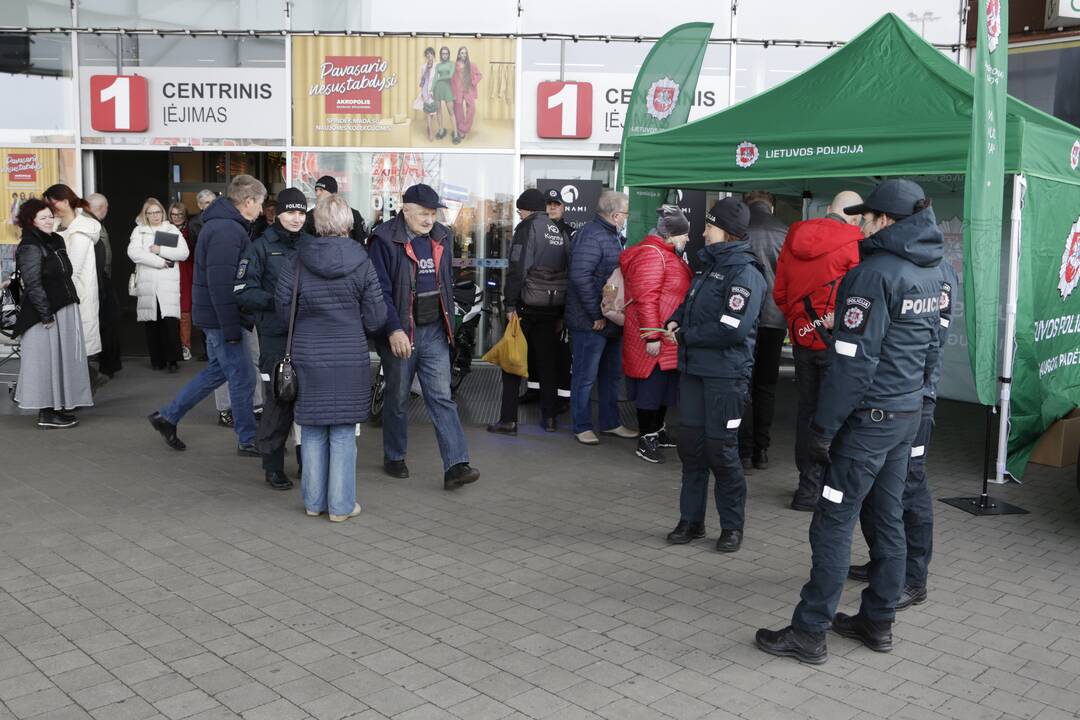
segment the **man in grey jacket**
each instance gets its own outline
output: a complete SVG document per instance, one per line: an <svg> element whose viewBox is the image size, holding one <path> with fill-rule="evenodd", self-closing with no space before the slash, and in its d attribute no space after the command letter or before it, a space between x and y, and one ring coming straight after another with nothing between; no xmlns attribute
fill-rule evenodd
<svg viewBox="0 0 1080 720"><path fill-rule="evenodd" d="M781 353L786 333L787 324L785 317L772 299L777 261L789 227L774 216L775 197L767 191L755 190L745 194L743 198L750 210L749 240L763 270L767 286L767 292L759 314L754 366L749 399L740 428L740 454L744 468L767 469L769 450Z"/></svg>

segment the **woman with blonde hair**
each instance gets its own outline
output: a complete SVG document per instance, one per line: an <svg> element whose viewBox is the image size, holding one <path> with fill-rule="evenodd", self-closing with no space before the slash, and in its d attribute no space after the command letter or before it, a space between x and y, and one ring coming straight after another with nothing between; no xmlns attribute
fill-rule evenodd
<svg viewBox="0 0 1080 720"><path fill-rule="evenodd" d="M137 320L144 324L152 367L156 370L167 369L171 373L176 373L181 355L179 327L180 311L180 274L178 264L189 256L188 246L180 230L166 219L165 207L156 199L151 197L145 201L131 236L128 248L128 256L135 264L133 281L134 293L137 298Z"/></svg>

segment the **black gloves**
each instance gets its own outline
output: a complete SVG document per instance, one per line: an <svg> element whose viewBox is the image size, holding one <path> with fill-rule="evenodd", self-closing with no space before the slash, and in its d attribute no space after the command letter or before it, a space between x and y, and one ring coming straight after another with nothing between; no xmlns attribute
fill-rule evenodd
<svg viewBox="0 0 1080 720"><path fill-rule="evenodd" d="M813 422L809 426L807 449L811 461L818 464L823 465L829 464L830 460L829 452L832 439L824 435L824 430Z"/></svg>

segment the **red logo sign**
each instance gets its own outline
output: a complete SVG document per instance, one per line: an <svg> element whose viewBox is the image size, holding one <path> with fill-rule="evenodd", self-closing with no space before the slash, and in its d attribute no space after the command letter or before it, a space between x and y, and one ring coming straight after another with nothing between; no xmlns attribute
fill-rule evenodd
<svg viewBox="0 0 1080 720"><path fill-rule="evenodd" d="M326 56L321 71L321 81L326 89L324 110L328 114L381 114L382 91L396 85L396 76L383 77L388 68L388 63L380 56Z"/></svg>
<svg viewBox="0 0 1080 720"><path fill-rule="evenodd" d="M986 13L988 48L989 52L993 53L996 49L998 45L1001 31L1001 4L1000 0L987 0Z"/></svg>
<svg viewBox="0 0 1080 720"><path fill-rule="evenodd" d="M9 153L7 161L8 183L24 183L33 184L37 182L37 175L39 167L37 155L32 153Z"/></svg>
<svg viewBox="0 0 1080 720"><path fill-rule="evenodd" d="M1067 299L1075 289L1080 279L1080 217L1071 228L1067 237L1059 271L1059 290L1062 300Z"/></svg>
<svg viewBox="0 0 1080 720"><path fill-rule="evenodd" d="M548 81L539 83L537 87L537 135L542 138L561 139L583 139L591 136L592 124L592 84L585 82Z"/></svg>
<svg viewBox="0 0 1080 720"><path fill-rule="evenodd" d="M751 142L747 141L737 145L736 159L736 163L738 167L745 169L750 167L756 163L759 157L759 151L757 146Z"/></svg>
<svg viewBox="0 0 1080 720"><path fill-rule="evenodd" d="M92 129L102 132L146 132L149 127L149 97L147 79L141 76L107 75L95 75L90 77L90 112Z"/></svg>
<svg viewBox="0 0 1080 720"><path fill-rule="evenodd" d="M1070 154L1070 168L1075 171L1080 165L1080 140L1076 140L1072 146Z"/></svg>

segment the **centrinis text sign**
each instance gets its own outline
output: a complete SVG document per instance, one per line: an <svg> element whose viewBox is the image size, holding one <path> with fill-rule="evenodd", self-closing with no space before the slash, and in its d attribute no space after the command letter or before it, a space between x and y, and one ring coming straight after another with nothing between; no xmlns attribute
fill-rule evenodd
<svg viewBox="0 0 1080 720"><path fill-rule="evenodd" d="M103 132L145 132L149 124L148 90L146 77L136 75L95 75L90 77L89 90L91 128Z"/></svg>
<svg viewBox="0 0 1080 720"><path fill-rule="evenodd" d="M88 90L81 94L83 106L83 136L86 143L194 145L209 144L233 145L256 144L283 144L286 132L285 76L282 70L241 68L187 68L142 67L120 75L98 75L87 69L82 72L83 87Z"/></svg>

